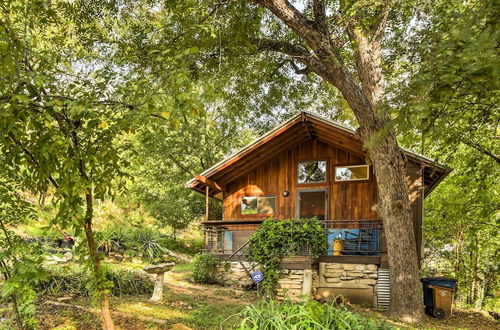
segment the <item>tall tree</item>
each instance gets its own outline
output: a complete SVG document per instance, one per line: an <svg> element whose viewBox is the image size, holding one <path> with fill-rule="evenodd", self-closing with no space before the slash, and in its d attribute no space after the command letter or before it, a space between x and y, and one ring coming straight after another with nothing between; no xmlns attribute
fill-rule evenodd
<svg viewBox="0 0 500 330"><path fill-rule="evenodd" d="M403 9L391 1L298 1L294 4L286 0L253 0L228 5L227 12L241 18L244 14L234 14L237 8L254 17L249 27L255 29L243 33L249 46L250 52L265 52L282 54L295 72L304 74L313 73L338 90L354 114L359 125L358 134L378 175L379 202L376 210L383 220L386 233L391 275L391 300L390 315L411 322L419 321L422 316L421 291L417 254L407 187L405 181L406 160L396 140L396 135L391 125L390 111L385 106L388 99L384 77L383 43L387 28L393 22L398 25L398 17Z"/></svg>
<svg viewBox="0 0 500 330"><path fill-rule="evenodd" d="M117 53L117 45L127 44L130 30L122 27L135 22L134 2L119 4L115 2L99 1L91 3L84 1L70 2L14 1L0 4L0 68L0 148L8 164L21 164L29 189L42 194L52 185L58 214L51 222L63 228L72 227L88 246L88 266L94 276L93 286L100 300L104 329L114 329L109 303L109 283L105 278L93 231L94 200L114 195L122 186L123 168L128 163L120 149L128 146L115 142L123 136L131 133L146 120L151 119L167 122L177 120L175 115L193 107L189 104L190 86L184 75L183 58L193 53L193 49L174 49L162 58L162 68L169 73L155 79L147 72L127 60L128 53ZM171 87L168 93L165 86Z"/></svg>

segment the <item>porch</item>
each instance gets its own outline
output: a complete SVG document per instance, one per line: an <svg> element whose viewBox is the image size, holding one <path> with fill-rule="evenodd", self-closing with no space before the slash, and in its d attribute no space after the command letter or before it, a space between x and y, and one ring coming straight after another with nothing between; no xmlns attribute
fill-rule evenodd
<svg viewBox="0 0 500 330"><path fill-rule="evenodd" d="M325 240L327 244L327 253L319 258L319 262L351 263L366 264L380 264L380 256L386 253L385 236L381 220L319 220L325 231ZM245 247L250 237L259 227L263 220L249 220L245 221L239 220L224 220L204 221L205 239L205 250L225 259L241 260L245 258ZM310 254L308 248L304 247L297 255L306 257Z"/></svg>

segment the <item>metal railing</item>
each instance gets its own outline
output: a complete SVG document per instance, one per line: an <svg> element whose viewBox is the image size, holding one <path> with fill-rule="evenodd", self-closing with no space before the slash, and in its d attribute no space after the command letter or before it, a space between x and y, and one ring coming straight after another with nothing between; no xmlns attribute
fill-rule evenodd
<svg viewBox="0 0 500 330"><path fill-rule="evenodd" d="M383 226L381 220L321 220L320 222L325 231L325 238L327 242L327 255L335 255L339 256L346 255L379 255L381 251L381 240L383 236ZM232 231L222 226L205 226L205 250L218 255L227 255L234 256L242 253L242 248L247 246L248 241L240 246L233 243L232 238ZM309 255L309 247L306 246L295 254L297 255Z"/></svg>
<svg viewBox="0 0 500 330"><path fill-rule="evenodd" d="M324 220L319 222L321 222L325 230L328 248L327 255L379 255L381 251L381 240L383 233L383 226L381 220Z"/></svg>

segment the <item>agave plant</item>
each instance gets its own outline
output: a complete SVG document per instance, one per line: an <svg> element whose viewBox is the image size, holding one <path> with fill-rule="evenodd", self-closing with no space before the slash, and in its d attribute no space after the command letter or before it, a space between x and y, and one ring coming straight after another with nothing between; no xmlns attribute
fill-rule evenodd
<svg viewBox="0 0 500 330"><path fill-rule="evenodd" d="M124 230L110 226L101 231L97 233L98 247L99 250L106 253L113 252L117 252L121 251L125 248L127 240L129 239L129 236Z"/></svg>
<svg viewBox="0 0 500 330"><path fill-rule="evenodd" d="M164 237L156 231L150 228L143 228L136 231L134 236L134 240L137 245L139 249L146 258L151 259L156 259L169 251L165 247L165 241Z"/></svg>

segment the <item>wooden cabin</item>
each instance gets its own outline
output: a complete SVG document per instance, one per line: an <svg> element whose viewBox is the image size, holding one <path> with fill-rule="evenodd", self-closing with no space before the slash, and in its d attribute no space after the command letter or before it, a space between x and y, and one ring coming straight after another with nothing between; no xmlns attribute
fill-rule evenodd
<svg viewBox="0 0 500 330"><path fill-rule="evenodd" d="M309 218L316 217L325 229L325 238L328 243L328 251L315 266L303 261L286 265L290 275L281 285L281 291L293 295L304 293L300 276L312 271L314 280L313 289L317 295L327 292L349 296L353 302L368 302L374 305L387 305L389 284L387 254L383 224L374 207L378 198L376 173L353 130L313 114L302 112L277 127L234 154L228 157L189 181L185 186L206 195L207 201L207 215L204 223L206 249L231 261L243 253L246 242L263 221L271 217L277 219ZM403 150L407 157L407 179L412 207L417 249L422 252L422 234L423 200L449 173L450 169L430 159L407 150ZM222 219L209 219L208 198L215 198L223 203ZM334 238L342 238L342 249L334 249ZM236 263L232 270L248 270L246 266L238 267Z"/></svg>

